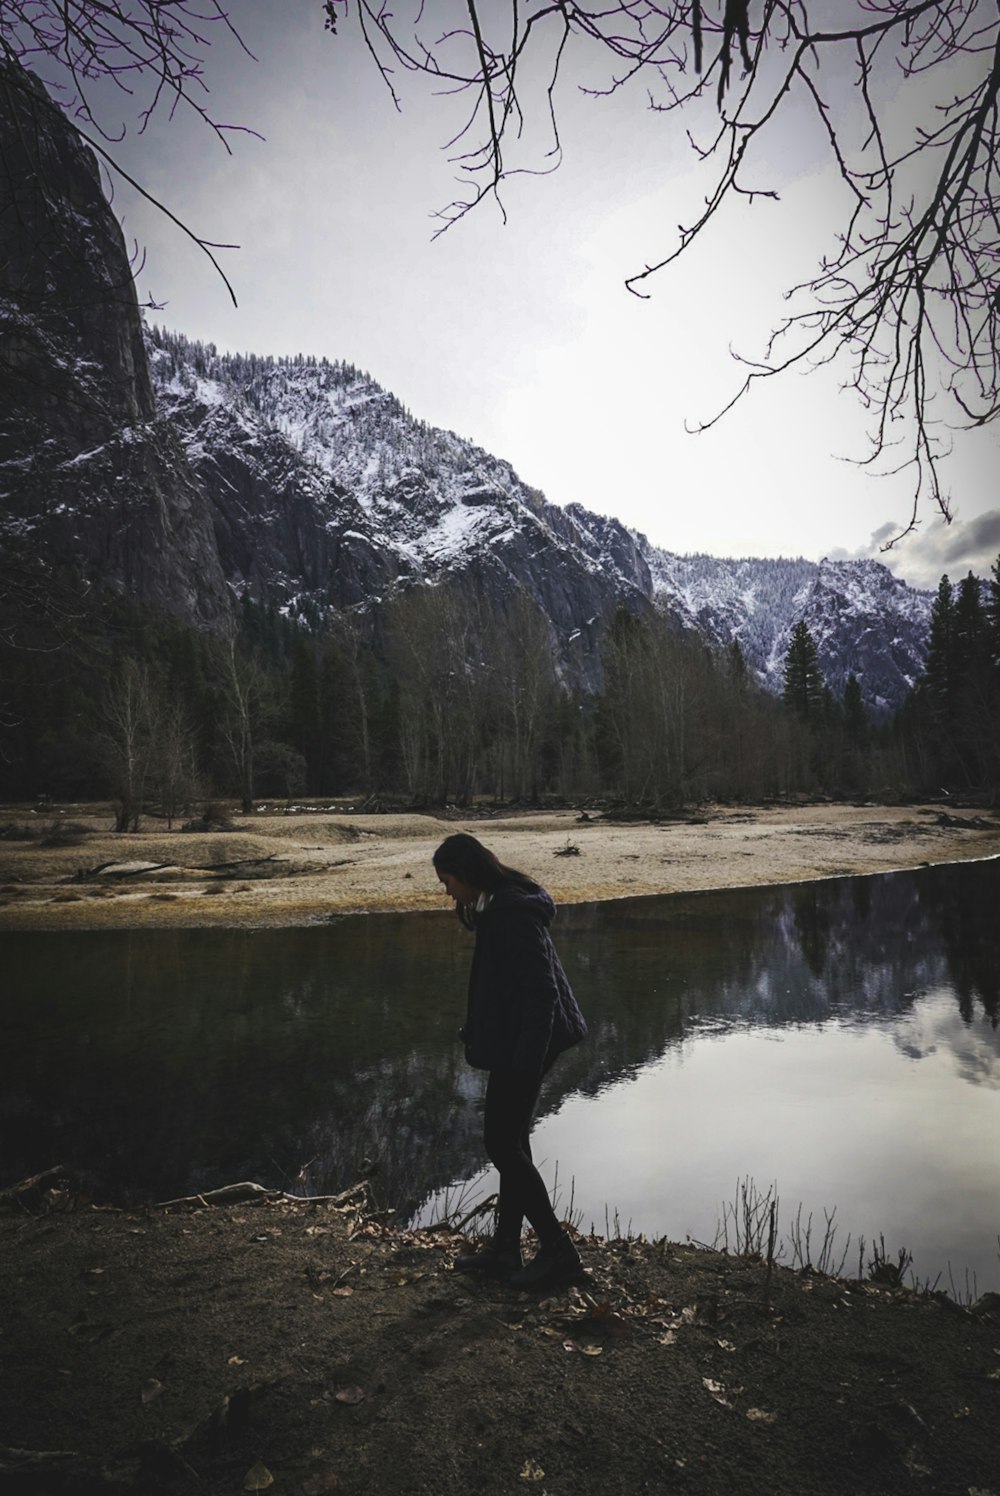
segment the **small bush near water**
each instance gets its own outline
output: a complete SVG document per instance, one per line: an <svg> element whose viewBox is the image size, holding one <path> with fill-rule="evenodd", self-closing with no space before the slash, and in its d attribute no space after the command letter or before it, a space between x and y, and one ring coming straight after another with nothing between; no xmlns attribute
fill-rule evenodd
<svg viewBox="0 0 1000 1496"><path fill-rule="evenodd" d="M770 1267L789 1255L792 1269L843 1279L851 1245L850 1234L841 1248L837 1243L836 1209L824 1212L822 1235L814 1238L812 1213L803 1221L801 1203L791 1220L787 1244L777 1230L779 1198L774 1184L763 1193L752 1178L738 1180L734 1202L723 1202L722 1213L711 1248L730 1255L763 1261ZM864 1236L858 1237L856 1279L893 1287L905 1287L907 1276L914 1292L935 1293L941 1278L921 1282L912 1272L913 1256L904 1246L892 1257L881 1234L876 1242L866 1243ZM950 1298L967 1308L976 1302L979 1293L975 1275L966 1274L964 1287L956 1284L949 1264Z"/></svg>

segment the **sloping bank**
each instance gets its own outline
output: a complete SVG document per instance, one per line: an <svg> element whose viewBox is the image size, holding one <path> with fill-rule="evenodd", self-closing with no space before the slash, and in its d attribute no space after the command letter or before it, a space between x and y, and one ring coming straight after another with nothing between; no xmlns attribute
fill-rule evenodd
<svg viewBox="0 0 1000 1496"><path fill-rule="evenodd" d="M972 1308L882 1285L804 1274L691 1246L581 1238L587 1280L546 1300L457 1276L449 1268L459 1238L446 1232L406 1232L364 1213L363 1197L318 1203L261 1195L246 1202L123 1211L86 1205L61 1186L0 1213L0 1490L68 1495L265 1491L310 1496L332 1491L380 1496L679 1492L889 1496L920 1491L968 1496L997 1490L1000 1456L1000 1296L987 1296Z"/></svg>

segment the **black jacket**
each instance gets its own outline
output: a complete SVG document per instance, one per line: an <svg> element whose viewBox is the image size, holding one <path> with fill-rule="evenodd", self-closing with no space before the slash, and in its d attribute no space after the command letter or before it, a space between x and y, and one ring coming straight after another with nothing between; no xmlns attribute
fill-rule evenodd
<svg viewBox="0 0 1000 1496"><path fill-rule="evenodd" d="M545 889L527 890L512 885L494 895L485 910L476 915L476 944L470 976L466 1025L462 1031L468 1063L479 1069L508 1069L527 1074L541 1074L545 1060L581 1041L588 1031L548 932L556 907Z"/></svg>

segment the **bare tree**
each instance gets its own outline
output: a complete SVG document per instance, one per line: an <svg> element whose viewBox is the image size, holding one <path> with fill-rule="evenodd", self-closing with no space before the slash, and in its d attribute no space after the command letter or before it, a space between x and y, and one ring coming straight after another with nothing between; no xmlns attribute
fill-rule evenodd
<svg viewBox="0 0 1000 1496"><path fill-rule="evenodd" d="M168 830L172 829L174 819L187 807L197 790L198 780L196 734L182 702L176 698L166 698L159 711L153 767L158 787L161 812L166 817Z"/></svg>
<svg viewBox="0 0 1000 1496"><path fill-rule="evenodd" d="M453 799L467 804L477 785L486 710L488 668L481 658L485 619L478 599L459 586L442 585L412 590L396 597L388 618L386 633L387 654L399 680L399 720L400 750L409 794L443 803Z"/></svg>
<svg viewBox="0 0 1000 1496"><path fill-rule="evenodd" d="M147 780L151 770L157 737L155 703L148 666L127 656L115 667L106 684L99 710L98 744L105 762L115 805L115 830L119 832L137 831L144 806Z"/></svg>
<svg viewBox="0 0 1000 1496"><path fill-rule="evenodd" d="M870 415L870 456L914 471L912 527L925 496L951 518L936 466L948 441L934 397L955 425L982 426L1000 414L1000 15L995 0L615 0L589 4L565 0L460 0L419 0L391 8L373 0L355 0L354 13L364 39L398 107L403 74L423 75L437 94L460 95L468 108L448 143L461 191L438 212L442 233L488 198L501 205L501 189L515 175L555 170L562 155L558 106L569 73L584 94L605 95L630 87L644 89L651 109L676 114L693 151L711 175L703 210L625 281L635 295L647 296L649 279L692 249L708 226L735 200L778 197L771 148L779 131L797 131L807 110L818 123L844 190L843 222L825 258L790 294L792 311L777 324L762 362L746 361L738 391L704 430L759 380L798 365L822 364L844 354L851 384Z"/></svg>
<svg viewBox="0 0 1000 1496"><path fill-rule="evenodd" d="M256 661L239 651L235 635L231 634L222 644L220 664L222 711L219 727L244 814L252 813L254 806L254 764L255 744L264 715L264 676Z"/></svg>
<svg viewBox="0 0 1000 1496"><path fill-rule="evenodd" d="M540 782L539 747L545 725L551 719L558 689L554 665L552 630L540 608L525 590L519 587L504 616L487 617L483 648L498 709L499 792L503 799L504 760L509 768L509 794L516 799L535 798Z"/></svg>

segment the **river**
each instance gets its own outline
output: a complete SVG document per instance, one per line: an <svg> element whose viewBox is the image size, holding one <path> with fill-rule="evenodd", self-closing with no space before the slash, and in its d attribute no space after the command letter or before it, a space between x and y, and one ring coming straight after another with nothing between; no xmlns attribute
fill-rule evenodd
<svg viewBox="0 0 1000 1496"><path fill-rule="evenodd" d="M1000 1029L1000 861L794 885L570 906L560 911L553 933L593 1034L588 1042L562 1058L547 1081L534 1138L536 1158L582 1225L711 1241L741 1178L777 1190L782 1237L813 1216L813 1253L834 1208L839 1256L851 1236L845 1270L856 1270L858 1236L912 1251L916 1276L960 1291L1000 1289ZM479 1137L482 1076L466 1068L458 1042L471 940L449 913L354 916L298 930L13 933L3 936L6 1048L0 1118L0 1183L59 1162L71 1168L99 1198L126 1203L168 1198L239 1179L323 1194L345 1187L372 1161L376 1197L403 1219L428 1220L454 1199L491 1190Z"/></svg>

